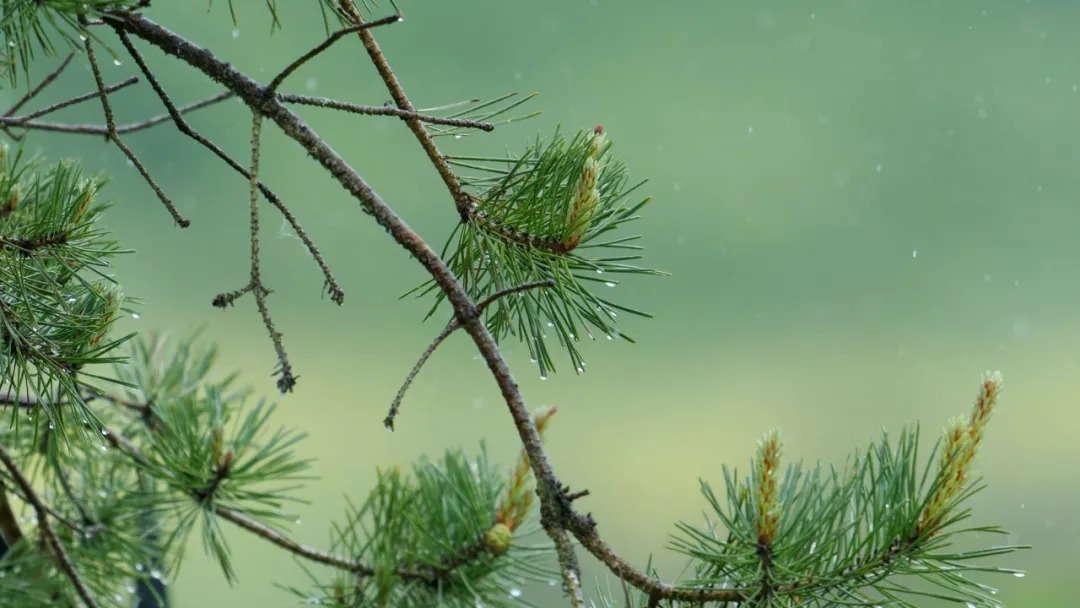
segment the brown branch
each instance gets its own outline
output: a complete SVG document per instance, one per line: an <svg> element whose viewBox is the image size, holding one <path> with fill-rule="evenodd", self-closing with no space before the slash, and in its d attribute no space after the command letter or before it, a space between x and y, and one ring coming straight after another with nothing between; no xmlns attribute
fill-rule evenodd
<svg viewBox="0 0 1080 608"><path fill-rule="evenodd" d="M459 179L447 162L432 138L418 118L402 117L415 136L431 162L443 180L451 195L462 221L467 221L473 208L472 199L463 189ZM394 102L398 108L407 112L417 112L409 99L382 52L371 31L363 30L357 33L372 62L386 86ZM349 20L358 25L364 23L364 18L352 0L339 0L339 6L342 12Z"/></svg>
<svg viewBox="0 0 1080 608"><path fill-rule="evenodd" d="M49 512L35 492L33 487L6 450L4 446L0 445L0 463L6 468L28 503L34 510L37 516L39 531L56 558L59 568L72 583L83 602L90 608L97 608L98 604L76 569L59 538L52 529L49 520Z"/></svg>
<svg viewBox="0 0 1080 608"><path fill-rule="evenodd" d="M413 111L408 111L387 105L379 106L373 106L361 105L328 98L289 94L291 95L279 95L278 99L286 103L293 103L343 111L362 115L387 116L415 119L426 123L478 129L487 132L494 131L495 125L490 123L458 118L447 118L428 115Z"/></svg>
<svg viewBox="0 0 1080 608"><path fill-rule="evenodd" d="M181 228L186 228L191 222L181 215L171 200L163 191L139 159L123 141L119 136L111 107L91 39L87 37L85 45L94 79L98 89L106 122L107 131L106 137L116 145L136 168L172 216L174 220Z"/></svg>
<svg viewBox="0 0 1080 608"><path fill-rule="evenodd" d="M213 153L235 171L250 180L251 176L247 169L230 156L216 144L192 128L183 117L183 112L178 110L128 36L122 29L114 28L123 45L136 63L163 104L172 120L180 132L191 138ZM277 208L296 233L312 256L323 273L326 288L332 301L339 305L343 303L345 294L330 270L319 249L311 239L290 209L268 186L259 180L258 186L264 197ZM227 90L226 95L232 97L232 92Z"/></svg>

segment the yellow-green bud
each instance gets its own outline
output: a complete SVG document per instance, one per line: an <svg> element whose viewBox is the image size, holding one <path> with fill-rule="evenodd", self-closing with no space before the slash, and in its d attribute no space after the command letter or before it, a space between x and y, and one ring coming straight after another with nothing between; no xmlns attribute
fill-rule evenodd
<svg viewBox="0 0 1080 608"><path fill-rule="evenodd" d="M491 554L498 555L504 555L510 548L512 537L512 531L509 526L503 523L497 523L484 534L484 545Z"/></svg>

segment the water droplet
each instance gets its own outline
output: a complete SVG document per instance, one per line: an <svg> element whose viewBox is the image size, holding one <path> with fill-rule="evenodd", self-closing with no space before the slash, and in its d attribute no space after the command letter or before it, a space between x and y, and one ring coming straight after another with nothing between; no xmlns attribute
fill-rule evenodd
<svg viewBox="0 0 1080 608"><path fill-rule="evenodd" d="M122 61L120 59L116 58L114 58L113 62L115 66L120 66L122 65Z"/></svg>
<svg viewBox="0 0 1080 608"><path fill-rule="evenodd" d="M462 139L462 134L455 134L454 137L454 139Z"/></svg>
<svg viewBox="0 0 1080 608"><path fill-rule="evenodd" d="M917 258L917 251L918 250L914 249L912 251L912 259Z"/></svg>
<svg viewBox="0 0 1080 608"><path fill-rule="evenodd" d="M117 602L122 602L124 598L121 594L117 593L118 594L114 594L114 600Z"/></svg>
<svg viewBox="0 0 1080 608"><path fill-rule="evenodd" d="M541 380L547 380L548 378L548 376L546 372L541 372L540 377Z"/></svg>
<svg viewBox="0 0 1080 608"><path fill-rule="evenodd" d="M235 39L239 38L240 34L240 30L238 28L234 28L232 31L232 38Z"/></svg>
<svg viewBox="0 0 1080 608"><path fill-rule="evenodd" d="M137 320L141 318L141 315L138 313L132 313L131 315L132 319L133 319Z"/></svg>
<svg viewBox="0 0 1080 608"><path fill-rule="evenodd" d="M138 572L142 572L145 570L145 566L140 563L135 564L135 568Z"/></svg>
<svg viewBox="0 0 1080 608"><path fill-rule="evenodd" d="M48 427L51 430L55 429L55 423L51 422L49 422Z"/></svg>
<svg viewBox="0 0 1080 608"><path fill-rule="evenodd" d="M104 490L99 490L97 493L97 495L101 498L106 498L107 496L107 492Z"/></svg>
<svg viewBox="0 0 1080 608"><path fill-rule="evenodd" d="M103 428L101 431L100 431L103 436L107 436L108 434L108 430Z"/></svg>
<svg viewBox="0 0 1080 608"><path fill-rule="evenodd" d="M150 576L154 579L160 580L162 575L161 571L157 569L152 569L150 572Z"/></svg>
<svg viewBox="0 0 1080 608"><path fill-rule="evenodd" d="M879 163L875 165L875 170L877 173L881 173L883 169L883 165Z"/></svg>
<svg viewBox="0 0 1080 608"><path fill-rule="evenodd" d="M596 268L596 273L599 274L603 274L604 272L605 271L601 268Z"/></svg>
<svg viewBox="0 0 1080 608"><path fill-rule="evenodd" d="M318 86L318 82L316 78L313 77L306 80L305 87L308 91L315 91Z"/></svg>
<svg viewBox="0 0 1080 608"><path fill-rule="evenodd" d="M609 334L605 336L607 340L613 340L613 337Z"/></svg>
<svg viewBox="0 0 1080 608"><path fill-rule="evenodd" d="M518 588L511 588L509 591L509 595L513 598L518 598L522 596L522 590Z"/></svg>
<svg viewBox="0 0 1080 608"><path fill-rule="evenodd" d="M1013 575L1017 578L1023 578L1026 576L1026 572L1014 572Z"/></svg>
<svg viewBox="0 0 1080 608"><path fill-rule="evenodd" d="M603 284L608 287L614 287L618 284L617 283L610 281L608 281Z"/></svg>
<svg viewBox="0 0 1080 608"><path fill-rule="evenodd" d="M297 518L294 520L294 524L297 525L301 525L302 523L302 522L301 518Z"/></svg>
<svg viewBox="0 0 1080 608"><path fill-rule="evenodd" d="M748 128L748 134L753 134L753 128L754 127L750 126Z"/></svg>

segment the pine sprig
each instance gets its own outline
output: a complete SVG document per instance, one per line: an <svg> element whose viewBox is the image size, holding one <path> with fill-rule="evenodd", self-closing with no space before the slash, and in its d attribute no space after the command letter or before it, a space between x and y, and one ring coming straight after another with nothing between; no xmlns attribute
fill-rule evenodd
<svg viewBox="0 0 1080 608"><path fill-rule="evenodd" d="M672 548L693 558L699 575L684 584L694 588L738 589L751 605L870 606L886 604L911 605L908 598L928 596L970 606L1001 606L992 589L961 574L972 572L1011 573L1015 571L979 563L983 559L1009 553L1020 547L997 545L970 551L946 550L973 532L1003 534L996 527L960 528L971 513L964 503L982 487L970 469L977 440L962 441L953 437L981 438L987 417L1000 391L1000 377L992 374L985 379L974 413L958 432L948 431L941 456L929 455L930 466L921 464L918 429L905 430L894 444L886 434L865 452L855 454L844 469L804 471L799 465L789 466L782 480L772 473L780 441L774 435L765 439L750 476L743 480L725 468L726 499L719 498L705 481L701 487L715 519L704 528L681 523Z"/></svg>
<svg viewBox="0 0 1080 608"><path fill-rule="evenodd" d="M512 542L505 546L491 543L489 532L498 525L498 506L506 491L502 474L489 464L483 450L476 459L469 459L461 451L450 451L438 462L421 460L408 475L396 467L380 472L377 484L363 503L351 508L345 522L336 527L334 551L355 556L362 562L371 564L372 572L370 576L340 575L329 583L316 583L317 594L294 590L312 604L334 606L379 605L408 606L514 606L522 603L506 592L528 581L550 580L550 548L526 546L517 539L533 534L535 524L518 529Z"/></svg>
<svg viewBox="0 0 1080 608"><path fill-rule="evenodd" d="M295 447L305 434L285 429L270 430L270 420L275 406L261 400L252 405L246 404L247 391L234 388L235 375L212 379L217 352L213 347L200 348L190 339L182 341L174 351L164 339L153 339L137 343L130 365L124 373L134 386L125 402L144 403L146 408L128 431L147 445L134 463L139 471L156 483L141 493L141 506L179 522L164 542L166 549L183 541L196 525L200 525L204 548L218 560L227 578L234 578L229 551L221 532L216 509L225 508L265 522L291 520L294 516L285 510L286 503L298 501L292 495L306 475L310 461L296 456Z"/></svg>
<svg viewBox="0 0 1080 608"><path fill-rule="evenodd" d="M614 327L620 311L647 317L647 313L616 303L603 291L618 286L617 275L637 274L658 275L663 273L636 265L641 247L633 243L640 237L617 235L624 225L639 218L636 214L650 199L629 203L630 197L644 182L629 185L625 163L610 157L610 144L599 127L591 132L580 132L568 140L557 133L550 143L538 139L519 156L506 158L450 157L451 163L480 173L462 179L476 202L469 220L456 228L443 253L450 267L476 301L510 287L544 281L554 282L554 288L533 290L498 300L485 310L485 323L498 341L510 335L525 342L543 377L555 368L547 338L551 332L579 374L586 364L576 344L585 336L632 339ZM430 282L416 290L423 294L435 291ZM435 307L446 298L439 292Z"/></svg>
<svg viewBox="0 0 1080 608"><path fill-rule="evenodd" d="M74 165L65 161L46 169L40 161L23 161L20 154L0 154L0 375L5 393L34 400L51 425L64 424L67 406L75 407L77 421L94 416L84 405L77 375L96 377L88 366L121 361L114 349L131 336L109 337L109 329L124 310L124 296L106 272L112 257L121 252L95 221L105 207L95 200L101 184L91 179L84 179Z"/></svg>

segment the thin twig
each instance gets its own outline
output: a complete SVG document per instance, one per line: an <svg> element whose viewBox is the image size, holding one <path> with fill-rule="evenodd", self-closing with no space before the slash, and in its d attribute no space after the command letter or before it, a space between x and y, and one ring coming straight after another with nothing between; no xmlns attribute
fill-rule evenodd
<svg viewBox="0 0 1080 608"><path fill-rule="evenodd" d="M212 141L193 129L182 116L182 112L178 110L129 37L121 28L113 27L128 52L140 69L157 95L180 132L191 138L213 153L235 171L250 180L250 172ZM308 235L290 209L268 186L259 180L259 188L265 198L277 208L296 233L316 262L323 273L326 288L332 301L339 305L343 303L345 293L337 282L318 248ZM232 97L232 92L228 90L227 95Z"/></svg>
<svg viewBox="0 0 1080 608"><path fill-rule="evenodd" d="M98 605L76 569L63 545L53 530L49 522L49 514L44 504L36 494L33 487L21 471L4 447L0 444L0 461L7 470L27 501L36 513L38 521L38 530L47 543L57 560L59 568L72 583L83 602L90 608L97 608Z"/></svg>
<svg viewBox="0 0 1080 608"><path fill-rule="evenodd" d="M18 111L21 107L34 98L43 90L59 77L64 70L68 67L74 56L74 51L71 51L64 59L59 66L43 78L41 82L31 89L10 107L5 113L5 115L11 115Z"/></svg>
<svg viewBox="0 0 1080 608"><path fill-rule="evenodd" d="M27 114L16 116L12 116L8 115L3 117L5 123L9 126L15 126L33 119L88 100L102 96L102 92L96 90L73 97ZM138 77L133 76L121 82L105 88L104 91L107 94L135 84L139 81Z"/></svg>
<svg viewBox="0 0 1080 608"><path fill-rule="evenodd" d="M402 20L400 13L372 21L356 24L334 32L321 43L295 60L273 78L267 86L267 93L273 95L284 80L303 65L323 52L346 35L381 26L396 23Z"/></svg>
<svg viewBox="0 0 1080 608"><path fill-rule="evenodd" d="M530 282L500 290L484 299L477 304L477 309L478 313L482 313L489 305L502 298L510 295L534 289L555 287L556 283L553 279L545 279L537 281Z"/></svg>
<svg viewBox="0 0 1080 608"><path fill-rule="evenodd" d="M305 558L311 561L339 568L368 576L373 574L374 570L367 565L303 545L286 536L280 532L245 515L227 507L215 505L214 512L219 516L294 554Z"/></svg>
<svg viewBox="0 0 1080 608"><path fill-rule="evenodd" d="M259 110L253 110L253 117L251 143L251 163L249 185L251 248L250 282L259 312L272 341L278 358L278 389L283 394L292 391L297 379L293 372L282 342L282 335L276 329L265 300L270 291L263 286L260 270L259 225L259 202L258 174L260 155L261 131L263 118Z"/></svg>
<svg viewBox="0 0 1080 608"><path fill-rule="evenodd" d="M442 342L461 326L455 317L446 325L424 351L419 359L410 371L391 404L387 415L384 420L384 426L390 430L394 431L394 423L399 411L401 403L407 391L423 366Z"/></svg>
<svg viewBox="0 0 1080 608"><path fill-rule="evenodd" d="M70 124L47 122L30 121L13 125L28 130L33 130L90 135L109 136L110 132L108 125L88 124ZM115 132L119 135L127 134L147 129L170 120L171 116L167 114L162 114L142 121L116 125ZM188 104L177 109L182 115L191 111L203 108L234 96L232 92L224 92L211 97ZM0 124L16 122L10 119L0 116Z"/></svg>
<svg viewBox="0 0 1080 608"><path fill-rule="evenodd" d="M385 116L394 116L402 118L411 118L427 123L478 129L488 132L495 130L495 124L459 118L448 118L433 116L386 105L380 106L373 106L361 105L328 98L290 94L277 96L280 100L286 103L293 103L343 111L362 115Z"/></svg>
<svg viewBox="0 0 1080 608"><path fill-rule="evenodd" d="M171 200L163 191L136 155L132 152L118 135L114 117L91 39L87 38L85 45L95 82L100 93L100 97L108 131L107 138L117 145L137 169L144 179L152 189L180 227L187 228L191 222L181 215Z"/></svg>
<svg viewBox="0 0 1080 608"><path fill-rule="evenodd" d="M394 398L383 424L390 430L394 431L394 422L399 412L401 403L407 391L424 365L441 343L457 329L461 327L459 320L455 317L444 327L423 353L411 370ZM543 287L553 287L556 283L550 279L532 282L502 290L486 298L477 305L477 311L480 315L486 307L500 298L531 289Z"/></svg>

